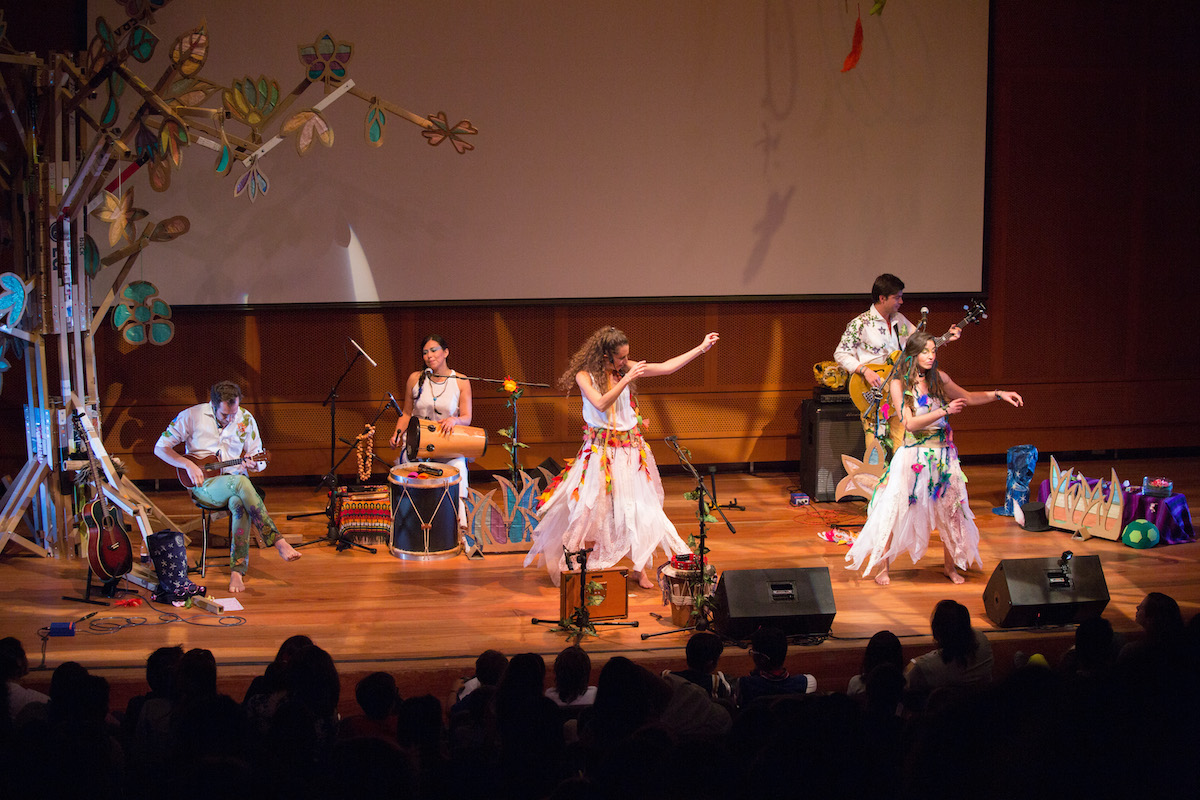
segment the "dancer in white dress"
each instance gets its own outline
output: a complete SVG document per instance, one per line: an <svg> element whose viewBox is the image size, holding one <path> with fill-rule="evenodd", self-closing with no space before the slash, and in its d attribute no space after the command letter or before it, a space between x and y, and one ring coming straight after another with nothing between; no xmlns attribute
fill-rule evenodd
<svg viewBox="0 0 1200 800"><path fill-rule="evenodd" d="M883 586L890 582L888 567L899 554L907 552L915 564L927 550L932 530L938 530L944 548L944 575L956 585L965 582L959 571L981 563L978 550L979 532L967 499L965 476L961 469L947 417L968 407L1003 400L1019 408L1024 402L1018 393L1003 390L967 392L937 368L936 348L932 335L920 331L907 340L897 378L888 383L889 417L895 453L872 496L865 525L846 557L850 569L859 570L865 560L864 576L878 566L874 581Z"/></svg>
<svg viewBox="0 0 1200 800"><path fill-rule="evenodd" d="M564 391L577 384L582 395L585 426L583 443L573 464L556 478L538 512L539 520L525 564L530 565L541 555L553 583L558 585L561 572L567 569L564 548L573 552L589 548L588 569L606 569L628 556L632 561L634 578L643 589L654 587L645 572L659 547L669 554L686 554L688 548L663 510L664 495L656 462L642 435L643 424L632 388L638 378L672 374L709 350L719 339L718 333L709 333L699 346L659 364L629 360L629 343L625 334L613 327L604 327L592 335L576 353L558 383Z"/></svg>
<svg viewBox="0 0 1200 800"><path fill-rule="evenodd" d="M411 373L406 382L403 410L390 441L393 447L403 448L410 419L414 416L438 422L443 435L449 435L457 425L470 425L472 418L472 394L470 382L447 368L448 350L441 335L431 334L425 338L422 348L422 356L426 366L425 370ZM429 459L452 465L461 477L458 485L459 499L458 517L460 529L466 525L465 507L468 489L468 472L466 459L460 456ZM408 463L407 452L402 450L398 464Z"/></svg>

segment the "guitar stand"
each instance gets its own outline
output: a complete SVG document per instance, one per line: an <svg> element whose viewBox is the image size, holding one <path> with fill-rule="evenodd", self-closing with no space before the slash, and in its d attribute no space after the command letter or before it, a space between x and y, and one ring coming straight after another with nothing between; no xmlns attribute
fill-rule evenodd
<svg viewBox="0 0 1200 800"><path fill-rule="evenodd" d="M576 551L567 551L564 546L564 553L569 570L573 559L579 567L579 603L572 613L570 619L555 620L533 618L530 624L552 624L561 627L564 632L573 633L577 644L588 629L598 626L616 626L639 627L638 621L591 621L588 602L587 559L592 547ZM567 624L574 626L573 631Z"/></svg>
<svg viewBox="0 0 1200 800"><path fill-rule="evenodd" d="M717 469L715 465L709 465L708 470L710 481L710 493L712 500L712 508L745 511L746 507L742 505L738 504L736 496L730 503L722 504L717 501L716 480Z"/></svg>
<svg viewBox="0 0 1200 800"><path fill-rule="evenodd" d="M93 587L93 570L89 564L87 571L85 590L82 597L63 595L62 600L102 606L110 606L108 602L91 598ZM97 588L102 596L112 598L116 596L119 590L118 586L121 579L117 578L111 581L100 584Z"/></svg>

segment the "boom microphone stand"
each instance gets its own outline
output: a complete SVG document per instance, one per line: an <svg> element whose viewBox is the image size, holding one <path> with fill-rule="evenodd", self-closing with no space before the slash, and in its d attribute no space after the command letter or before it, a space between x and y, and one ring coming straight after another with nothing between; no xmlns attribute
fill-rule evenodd
<svg viewBox="0 0 1200 800"><path fill-rule="evenodd" d="M705 590L708 566L706 558L707 549L706 544L707 510L716 510L732 535L737 532L706 487L703 479L690 461L689 452L678 444L677 436L667 436L664 441L675 451L680 463L696 480L696 494L698 506L699 531L697 548L699 559L698 577L687 578L693 599L700 597ZM642 640L654 637L692 630L703 631L711 627L712 621L709 611L705 607L699 615L694 625L650 634L644 633L640 635ZM657 619L664 619L662 615L651 613ZM712 503L706 503L706 496Z"/></svg>
<svg viewBox="0 0 1200 800"><path fill-rule="evenodd" d="M329 489L329 499L325 511L286 515L288 520L324 514L327 519L327 532L324 537L301 543L294 547L299 548L322 542L331 542L339 551L351 548L356 548L375 554L378 549L354 541L340 533L335 512L337 501L340 496L337 486L337 469L358 447L358 441L351 442L338 437L338 440L349 446L340 459L333 463L330 472L317 488L327 485L330 478L334 480ZM369 425L374 426L390 405L398 414L402 413L394 397L389 393ZM373 464L377 460L387 468L391 465L372 451Z"/></svg>

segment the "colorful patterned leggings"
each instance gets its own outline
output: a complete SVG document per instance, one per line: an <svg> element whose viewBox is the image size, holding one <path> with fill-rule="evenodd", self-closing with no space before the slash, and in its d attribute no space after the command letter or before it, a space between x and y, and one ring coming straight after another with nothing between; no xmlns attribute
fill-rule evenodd
<svg viewBox="0 0 1200 800"><path fill-rule="evenodd" d="M231 569L245 575L249 560L249 525L257 528L267 546L273 546L279 536L278 529L268 513L260 497L248 477L241 475L222 475L208 479L203 485L191 489L192 497L204 505L228 509L231 515L232 534L230 547Z"/></svg>

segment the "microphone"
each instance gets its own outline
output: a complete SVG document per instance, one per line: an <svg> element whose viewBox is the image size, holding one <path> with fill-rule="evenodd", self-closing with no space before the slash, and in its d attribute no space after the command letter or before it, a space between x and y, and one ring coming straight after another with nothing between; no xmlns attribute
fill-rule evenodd
<svg viewBox="0 0 1200 800"><path fill-rule="evenodd" d="M417 469L418 473L426 474L436 476L441 476L445 473L442 468L430 466L426 464L422 463L417 465Z"/></svg>
<svg viewBox="0 0 1200 800"><path fill-rule="evenodd" d="M920 310L921 316L917 329L920 331L924 331L926 327L929 310L928 308L923 306Z"/></svg>
<svg viewBox="0 0 1200 800"><path fill-rule="evenodd" d="M394 408L399 415L403 416L403 411L394 396L389 392L387 395L389 400L389 404Z"/></svg>
<svg viewBox="0 0 1200 800"><path fill-rule="evenodd" d="M363 349L360 345L351 338L347 337L351 343L359 352L362 355L370 362L373 367L377 367L378 366L377 362L370 357Z"/></svg>
<svg viewBox="0 0 1200 800"><path fill-rule="evenodd" d="M674 435L669 436L665 437L664 442L669 444L674 445L678 443L678 437Z"/></svg>

